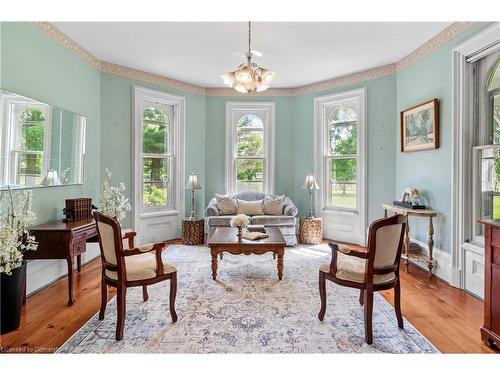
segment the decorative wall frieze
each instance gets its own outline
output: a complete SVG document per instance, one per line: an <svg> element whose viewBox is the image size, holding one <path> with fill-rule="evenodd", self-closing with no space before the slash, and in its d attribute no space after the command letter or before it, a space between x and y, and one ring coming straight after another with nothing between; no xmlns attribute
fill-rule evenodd
<svg viewBox="0 0 500 375"><path fill-rule="evenodd" d="M435 50L474 24L474 22L455 22L425 43L397 62L315 83L294 88L270 88L264 92L251 94L251 96L293 96L316 92L369 80L399 72ZM186 82L147 72L100 60L94 56L49 22L33 22L32 24L53 39L76 54L83 60L96 67L99 71L136 80L142 81L197 94L209 96L249 96L249 94L240 94L229 88L206 88Z"/></svg>
<svg viewBox="0 0 500 375"><path fill-rule="evenodd" d="M465 30L474 24L474 22L454 22L452 24L403 58L397 62L397 70L398 72L404 69L430 53L438 48Z"/></svg>

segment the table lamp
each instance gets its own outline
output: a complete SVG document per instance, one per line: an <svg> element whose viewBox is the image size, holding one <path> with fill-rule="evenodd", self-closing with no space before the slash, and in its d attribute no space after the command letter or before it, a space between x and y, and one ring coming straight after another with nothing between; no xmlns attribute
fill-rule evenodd
<svg viewBox="0 0 500 375"><path fill-rule="evenodd" d="M309 207L310 209L309 216L307 216L307 219L310 219L315 218L313 212L313 200L312 191L315 190L319 190L319 187L315 180L315 176L311 173L306 174L306 175L304 184L302 188L308 190L309 194Z"/></svg>
<svg viewBox="0 0 500 375"><path fill-rule="evenodd" d="M192 194L191 199L191 203L192 207L191 212L189 219L195 219L197 218L195 214L195 190L201 189L201 185L199 184L197 175L195 174L190 174L188 181L186 185L185 189L190 189Z"/></svg>

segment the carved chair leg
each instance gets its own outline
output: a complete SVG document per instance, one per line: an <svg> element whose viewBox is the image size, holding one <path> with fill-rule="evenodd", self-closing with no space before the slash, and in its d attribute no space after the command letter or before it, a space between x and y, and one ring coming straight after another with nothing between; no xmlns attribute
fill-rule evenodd
<svg viewBox="0 0 500 375"><path fill-rule="evenodd" d="M177 320L177 315L175 309L175 303L177 288L177 282L176 273L172 273L172 277L170 280L170 291L169 302L170 312L172 320L172 322L176 322Z"/></svg>
<svg viewBox="0 0 500 375"><path fill-rule="evenodd" d="M326 309L326 280L323 272L319 271L319 287L321 306L320 311L318 315L318 320L323 321L325 315Z"/></svg>
<svg viewBox="0 0 500 375"><path fill-rule="evenodd" d="M126 287L119 285L117 289L117 321L116 336L116 340L120 340L123 338L125 318L126 308Z"/></svg>
<svg viewBox="0 0 500 375"><path fill-rule="evenodd" d="M145 285L144 284L142 288L143 290L143 300L146 301L148 300L149 296L148 297L147 286Z"/></svg>
<svg viewBox="0 0 500 375"><path fill-rule="evenodd" d="M364 294L364 290L362 289L360 289L359 301L360 305L364 305L364 297L363 299Z"/></svg>
<svg viewBox="0 0 500 375"><path fill-rule="evenodd" d="M373 341L372 323L373 307L373 289L365 289L364 293L364 297L365 307L364 314L365 336L365 340L367 344L371 345Z"/></svg>
<svg viewBox="0 0 500 375"><path fill-rule="evenodd" d="M403 319L401 311L401 291L399 278L398 276L396 285L394 287L394 306L399 328L403 328Z"/></svg>
<svg viewBox="0 0 500 375"><path fill-rule="evenodd" d="M104 279L104 275L102 275L101 284L101 305L99 315L99 320L103 320L104 319L107 302L107 286Z"/></svg>

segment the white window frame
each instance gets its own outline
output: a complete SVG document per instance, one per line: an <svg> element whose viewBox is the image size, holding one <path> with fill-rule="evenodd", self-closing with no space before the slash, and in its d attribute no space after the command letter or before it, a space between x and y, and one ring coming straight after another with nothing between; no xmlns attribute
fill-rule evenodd
<svg viewBox="0 0 500 375"><path fill-rule="evenodd" d="M265 118L262 118L264 126L264 157L263 180L263 192L267 194L273 194L275 185L275 147L274 143L275 135L275 102L225 102L226 113L225 118L225 155L225 186L226 192L231 194L236 193L236 165L237 155L236 148L237 134L235 114L239 112L245 112L250 115L254 112L263 113Z"/></svg>
<svg viewBox="0 0 500 375"><path fill-rule="evenodd" d="M163 216L178 216L175 232L179 232L180 224L180 220L184 215L184 146L185 102L185 98L180 96L133 85L133 136L132 169L133 193L134 201L133 208L134 228L140 228L141 220L152 218L159 218ZM171 122L170 132L169 136L172 137L173 142L171 170L171 181L172 187L169 193L173 197L169 206L150 208L143 207L143 189L142 184L143 180L142 165L142 143L143 111L145 102L156 102L173 106L174 108L174 117Z"/></svg>
<svg viewBox="0 0 500 375"><path fill-rule="evenodd" d="M452 58L452 90L453 94L452 109L452 159L453 164L451 185L452 189L451 200L451 233L452 273L451 285L463 289L465 285L465 251L472 251L482 255L483 250L481 246L470 242L472 234L472 221L475 215L473 197L473 187L474 175L478 173L473 169L474 149L474 118L473 93L474 89L473 66L469 63L477 60L491 52L491 47L500 40L500 23L495 23L467 40L453 49Z"/></svg>
<svg viewBox="0 0 500 375"><path fill-rule="evenodd" d="M367 140L367 112L366 99L367 91L366 87L354 90L314 98L314 131L315 149L314 168L320 190L315 196L315 207L319 209L319 216L325 218L324 237L334 239L338 234L335 230L329 231L329 222L342 217L347 221L357 221L359 228L354 230L351 237L340 239L364 245L366 241L367 215ZM327 160L331 158L329 139L329 117L327 113L328 107L346 105L354 101L359 102L358 127L357 178L357 209L342 207L327 207L329 188L328 169Z"/></svg>

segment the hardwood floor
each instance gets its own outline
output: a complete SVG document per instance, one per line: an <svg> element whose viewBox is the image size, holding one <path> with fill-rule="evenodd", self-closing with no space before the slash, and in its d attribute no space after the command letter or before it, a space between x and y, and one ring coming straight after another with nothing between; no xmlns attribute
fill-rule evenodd
<svg viewBox="0 0 500 375"><path fill-rule="evenodd" d="M443 353L494 353L481 342L479 330L483 317L483 303L465 292L452 287L436 278L429 279L425 272L410 265L410 272L401 271L402 289L402 311L405 318L411 323ZM82 268L82 273L75 273L75 298L78 302L72 306L67 306L67 281L65 277L27 299L27 304L23 307L21 327L16 331L0 336L0 352L41 353L52 353L59 347L99 310L100 300L100 259L96 259ZM393 295L391 291L380 293L392 304ZM115 294L114 288L109 288L108 298L112 298Z"/></svg>

